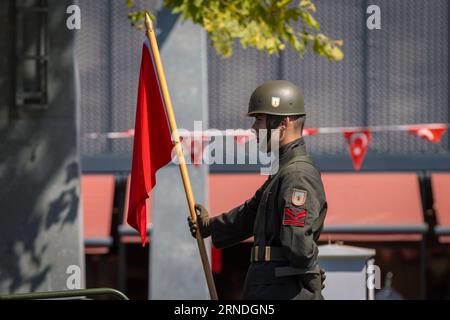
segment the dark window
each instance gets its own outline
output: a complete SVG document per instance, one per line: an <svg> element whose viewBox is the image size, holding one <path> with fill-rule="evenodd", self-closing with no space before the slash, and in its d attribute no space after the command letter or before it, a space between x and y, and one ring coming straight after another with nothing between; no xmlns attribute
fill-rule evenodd
<svg viewBox="0 0 450 320"><path fill-rule="evenodd" d="M47 0L35 0L31 1L23 0L18 0L16 3L16 86L16 98L17 116L23 116L30 115L37 111L45 110L47 107L48 50L48 41L47 18L48 13Z"/></svg>

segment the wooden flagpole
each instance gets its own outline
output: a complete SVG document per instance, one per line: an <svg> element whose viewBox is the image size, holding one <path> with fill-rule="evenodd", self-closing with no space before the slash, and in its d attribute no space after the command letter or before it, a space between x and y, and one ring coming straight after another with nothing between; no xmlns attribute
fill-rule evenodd
<svg viewBox="0 0 450 320"><path fill-rule="evenodd" d="M195 222L197 217L195 210L195 201L186 165L182 147L177 128L176 121L173 110L164 72L157 43L152 21L148 13L145 14L145 22L147 33L150 43L157 72L165 106L175 146L175 150L179 161L179 166L191 217ZM204 271L211 299L212 300L218 300L217 294L208 258L204 242L199 232L197 232L196 238Z"/></svg>

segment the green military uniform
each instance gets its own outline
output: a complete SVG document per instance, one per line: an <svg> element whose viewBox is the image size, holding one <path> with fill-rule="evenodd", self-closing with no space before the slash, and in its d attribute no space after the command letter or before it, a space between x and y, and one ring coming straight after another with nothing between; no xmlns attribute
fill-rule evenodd
<svg viewBox="0 0 450 320"><path fill-rule="evenodd" d="M213 243L217 248L224 248L238 243L254 235L254 244L251 255L251 264L247 274L243 295L243 299L321 299L322 279L321 270L318 265L318 248L316 243L320 236L327 210L327 205L320 173L307 153L303 137L279 147L279 169L258 189L253 197L240 206L220 216L209 218L207 210L200 206L195 208L201 211L198 218L201 236L206 237L211 235ZM304 117L305 113L303 93L292 83L284 80L269 81L256 88L250 99L248 116L266 115L266 128L270 130L278 128L284 117ZM197 223L188 218L192 236L196 235ZM272 138L269 133L266 138Z"/></svg>
<svg viewBox="0 0 450 320"><path fill-rule="evenodd" d="M243 294L243 299L322 299L321 290L321 280L318 265L318 249L316 243L320 235L327 209L325 195L319 171L314 165L311 159L307 157L303 137L280 148L279 170L266 181L257 191L253 197L240 206L233 209L229 212L210 219L209 224L213 244L218 248L229 247L254 235L254 244L251 257L252 262L248 271Z"/></svg>

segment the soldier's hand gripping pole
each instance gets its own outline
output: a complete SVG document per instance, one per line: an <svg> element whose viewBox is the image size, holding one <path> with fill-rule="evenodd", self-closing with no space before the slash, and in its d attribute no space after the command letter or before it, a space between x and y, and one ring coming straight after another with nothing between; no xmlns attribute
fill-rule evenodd
<svg viewBox="0 0 450 320"><path fill-rule="evenodd" d="M188 173L178 132L175 118L170 98L161 60L152 22L148 13L145 14L145 22L147 33L149 39L158 76L169 123L175 146L176 153L178 158L180 171L190 212L191 217L195 222L197 215L194 207L195 205L195 201ZM212 300L217 300L218 298L208 258L204 242L199 232L198 231L196 238L205 275L211 299Z"/></svg>
<svg viewBox="0 0 450 320"><path fill-rule="evenodd" d="M197 231L199 231L202 237L202 238L206 238L210 236L211 235L211 231L209 225L209 214L206 208L205 208L200 204L195 204L195 208L199 213L197 216L196 221L192 221L194 220L189 216L188 219L188 223L190 230L191 234L195 239L197 236Z"/></svg>

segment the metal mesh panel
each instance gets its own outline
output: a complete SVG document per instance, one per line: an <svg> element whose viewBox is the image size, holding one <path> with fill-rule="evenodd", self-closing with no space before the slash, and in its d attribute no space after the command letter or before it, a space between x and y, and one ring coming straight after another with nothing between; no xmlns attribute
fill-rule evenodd
<svg viewBox="0 0 450 320"><path fill-rule="evenodd" d="M142 46L144 39L144 31L138 31L131 27L127 15L126 1L118 1L98 0L94 1L80 0L78 3L81 9L82 25L81 30L77 31L76 49L79 62L81 103L81 125L82 133L99 132L123 131L134 127L137 91ZM82 151L84 155L119 154L130 154L132 150L132 139L114 140L98 139L94 140L82 137ZM148 1L136 1L137 7L148 7L153 4Z"/></svg>
<svg viewBox="0 0 450 320"><path fill-rule="evenodd" d="M385 1L377 1L382 13L382 29L368 32L368 74L368 104L367 108L369 123L373 125L392 125L406 123L448 122L449 117L448 96L448 1ZM448 133L444 136L442 142L436 145L404 133L388 133L384 132L375 134L370 150L374 153L443 153L448 152Z"/></svg>
<svg viewBox="0 0 450 320"><path fill-rule="evenodd" d="M112 100L110 112L112 112L112 127L118 130L125 130L130 128L134 128L137 96L137 90L143 41L145 32L136 30L132 28L126 14L126 8L125 1L115 1L116 3L112 8L112 27L114 31L112 39L111 50L111 65L115 67L112 70L111 84L112 88ZM132 150L132 139L126 139L124 140L113 140L112 145L112 153L124 153L131 154Z"/></svg>
<svg viewBox="0 0 450 320"><path fill-rule="evenodd" d="M427 1L415 0L392 1L382 0L377 2L381 9L381 30L366 30L366 1L352 0L331 1L315 0L323 32L333 37L344 40L345 61L330 64L324 59L308 53L303 61L293 50L288 50L280 56L269 56L254 49L245 50L235 44L233 58L226 59L219 58L210 44L208 48L208 82L209 122L211 128L248 128L253 121L245 116L249 97L255 87L265 81L284 78L297 84L304 90L308 115L307 127L375 125L420 123L449 121L448 95L448 3L444 0ZM133 127L140 59L143 37L142 33L131 28L126 13L125 1L79 0L82 16L82 29L77 31L76 47L81 82L81 133L94 132L122 131ZM435 145L403 132L379 132L373 134L369 153L389 154L448 153L449 143L448 134L444 135L443 142ZM110 141L81 138L83 155L120 154L131 154L132 139ZM333 134L308 137L310 149L314 154L347 154L347 149L342 135Z"/></svg>
<svg viewBox="0 0 450 320"><path fill-rule="evenodd" d="M326 34L336 39L343 39L345 46L345 57L344 61L330 63L324 58L308 52L302 60L296 52L291 49L284 53L282 76L298 85L304 91L307 116L306 127L349 126L364 125L363 110L364 92L363 79L363 42L365 19L363 15L363 8L360 0L345 0L338 3L329 1L315 1L322 29ZM331 154L346 152L346 147L341 135L335 134L331 135L320 135L309 138L308 148L312 153Z"/></svg>
<svg viewBox="0 0 450 320"><path fill-rule="evenodd" d="M234 55L228 59L222 59L216 53L214 48L210 45L208 48L208 86L209 108L210 112L209 117L209 123L211 128L220 129L245 128L251 126L251 118L246 117L247 107L250 94L256 86L266 81L278 78L277 69L277 58L257 51L256 49L242 49L240 45L234 44L233 49Z"/></svg>
<svg viewBox="0 0 450 320"><path fill-rule="evenodd" d="M76 53L78 61L80 79L81 129L82 136L81 141L81 145L83 154L100 154L107 151L107 144L105 140L92 140L84 138L83 134L89 132L104 132L109 130L108 119L106 116L110 102L109 91L110 68L109 63L109 46L107 41L109 32L108 27L108 14L99 14L99 12L106 13L108 6L106 1L85 1L79 1L82 17L82 22L81 29L77 31L76 38Z"/></svg>
<svg viewBox="0 0 450 320"><path fill-rule="evenodd" d="M296 83L304 91L308 116L307 127L385 125L442 122L449 122L448 95L448 5L445 0L437 1L378 1L381 11L381 30L367 30L366 25L368 1L355 0L329 1L323 0L314 0L323 32L335 38L344 40L345 61L329 64L324 58L318 57L309 52L303 61L293 50L287 50L279 58L275 56L263 59L255 50L235 50L233 58L228 60L217 58L213 48L208 48L210 127L246 128L252 122L241 117L253 88L265 80L283 78ZM420 153L448 153L449 145L447 133L440 144L435 145L403 132L378 132L373 134L368 154L389 154L400 155ZM347 145L340 134L329 134L307 137L310 151L320 155L347 154Z"/></svg>

